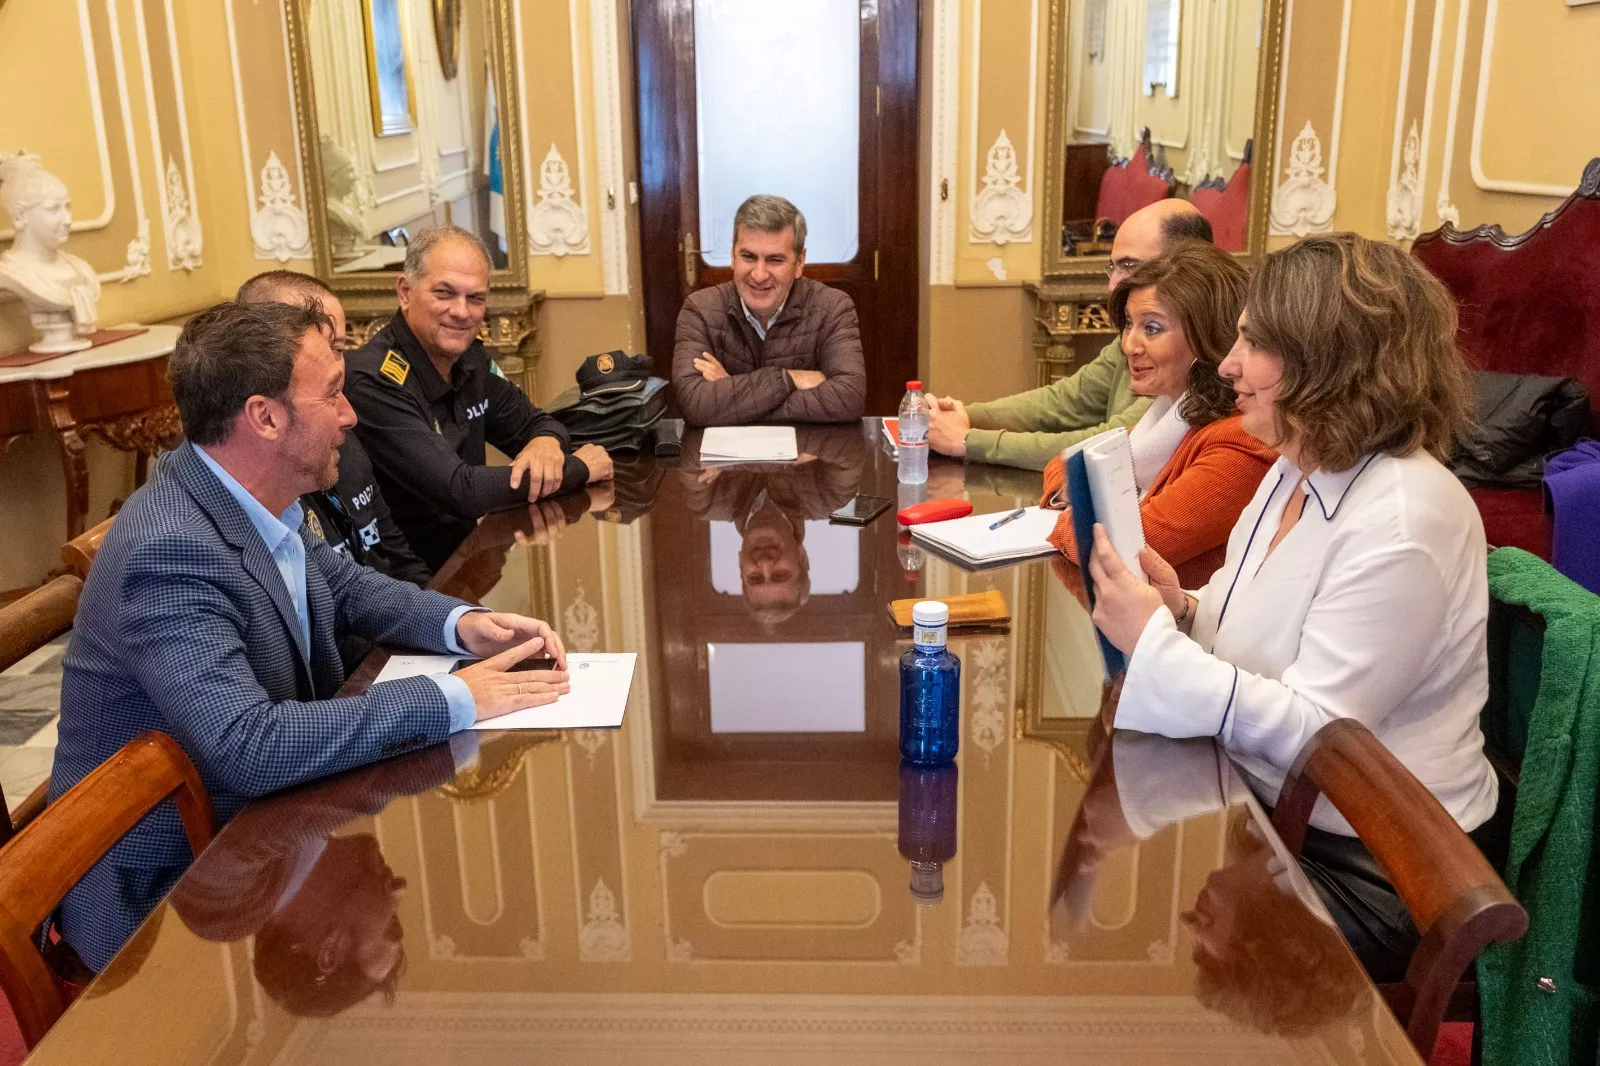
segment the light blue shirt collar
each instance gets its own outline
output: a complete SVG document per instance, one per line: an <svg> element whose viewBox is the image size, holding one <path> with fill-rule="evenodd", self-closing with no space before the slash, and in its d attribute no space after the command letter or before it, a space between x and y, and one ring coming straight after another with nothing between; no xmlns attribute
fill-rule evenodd
<svg viewBox="0 0 1600 1066"><path fill-rule="evenodd" d="M750 310L740 296L740 303L745 317L755 330L760 338L764 341L768 330L776 319L781 313L787 301L787 297L774 312L770 319L763 325Z"/></svg>
<svg viewBox="0 0 1600 1066"><path fill-rule="evenodd" d="M310 662L310 634L305 547L298 532L303 519L303 507L297 498L280 516L274 516L227 471L202 448L196 446L195 452L217 477L222 485L238 503L257 531L272 557L283 580L299 624L300 648Z"/></svg>
<svg viewBox="0 0 1600 1066"><path fill-rule="evenodd" d="M200 446L195 446L194 451L216 476L223 486L240 505L270 551L277 547L287 535L296 533L304 519L302 506L298 498L279 516L274 516L222 466Z"/></svg>

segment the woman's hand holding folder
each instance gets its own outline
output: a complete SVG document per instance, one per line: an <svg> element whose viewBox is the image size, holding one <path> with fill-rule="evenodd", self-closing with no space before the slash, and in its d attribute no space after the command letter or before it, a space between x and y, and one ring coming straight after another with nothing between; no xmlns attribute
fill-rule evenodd
<svg viewBox="0 0 1600 1066"><path fill-rule="evenodd" d="M1131 655L1151 617L1163 606L1169 607L1176 619L1185 614L1186 598L1173 568L1152 549L1145 547L1140 554L1140 563L1150 580L1143 580L1129 569L1117 553L1102 524L1094 525L1094 549L1088 564L1096 595L1092 618L1097 627L1118 650Z"/></svg>

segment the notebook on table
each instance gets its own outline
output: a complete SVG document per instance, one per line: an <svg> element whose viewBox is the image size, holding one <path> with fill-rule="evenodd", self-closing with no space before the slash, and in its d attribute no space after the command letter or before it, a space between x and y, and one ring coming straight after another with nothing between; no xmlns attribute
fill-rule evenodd
<svg viewBox="0 0 1600 1066"><path fill-rule="evenodd" d="M1020 561L1052 554L1056 550L1047 540L1059 517L1059 512L1037 507L1028 507L1021 516L991 530L990 526L1012 512L1004 511L987 514L974 514L965 517L911 527L912 537L962 561L975 565Z"/></svg>
<svg viewBox="0 0 1600 1066"><path fill-rule="evenodd" d="M734 463L739 462L791 462L798 459L797 437L793 426L741 426L737 427L712 427L704 430L700 447L700 459L704 462Z"/></svg>

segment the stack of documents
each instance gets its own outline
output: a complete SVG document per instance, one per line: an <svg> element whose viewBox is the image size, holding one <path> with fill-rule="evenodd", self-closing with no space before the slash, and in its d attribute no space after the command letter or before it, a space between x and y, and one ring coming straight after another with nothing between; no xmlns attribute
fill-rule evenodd
<svg viewBox="0 0 1600 1066"><path fill-rule="evenodd" d="M523 729L591 729L620 727L624 715L636 661L636 653L570 653L567 657L570 690L550 704L518 711L476 723L473 728L481 730ZM459 664L475 661L469 658L450 655L392 655L373 683L378 683L413 676L451 673ZM520 676L538 678L537 672Z"/></svg>
<svg viewBox="0 0 1600 1066"><path fill-rule="evenodd" d="M913 537L966 562L977 565L1018 561L1053 554L1056 550L1047 539L1060 516L1060 512L1031 506L1019 517L991 530L990 526L1011 512L1004 511L988 514L974 514L961 518L910 527Z"/></svg>
<svg viewBox="0 0 1600 1066"><path fill-rule="evenodd" d="M700 457L703 462L731 463L744 462L791 462L798 459L797 441L794 426L744 426L740 427L714 427L704 430L700 448Z"/></svg>

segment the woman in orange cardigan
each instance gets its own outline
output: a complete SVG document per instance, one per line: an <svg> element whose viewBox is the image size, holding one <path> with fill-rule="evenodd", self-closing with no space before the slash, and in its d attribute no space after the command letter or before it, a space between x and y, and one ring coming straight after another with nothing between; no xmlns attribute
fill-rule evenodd
<svg viewBox="0 0 1600 1066"><path fill-rule="evenodd" d="M1184 587L1201 588L1223 561L1228 536L1277 454L1242 429L1232 387L1217 374L1217 367L1232 347L1248 284L1248 273L1232 255L1206 242L1184 240L1157 259L1146 262L1118 285L1111 298L1111 316L1122 333L1121 343L1135 393L1157 398L1130 433L1146 543L1174 566ZM1047 466L1044 477L1044 506L1063 507L1064 462L1058 457ZM1070 514L1063 514L1050 539L1072 562L1079 562Z"/></svg>

